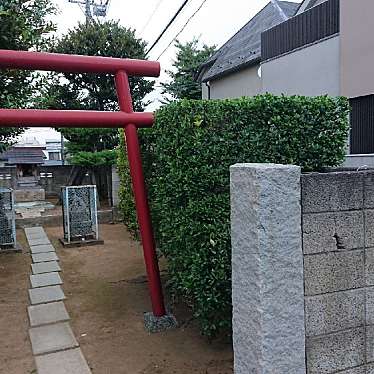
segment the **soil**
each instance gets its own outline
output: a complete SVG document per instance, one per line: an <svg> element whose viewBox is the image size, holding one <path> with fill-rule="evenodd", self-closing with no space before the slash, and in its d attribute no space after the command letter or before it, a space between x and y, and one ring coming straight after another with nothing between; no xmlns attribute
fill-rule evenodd
<svg viewBox="0 0 374 374"><path fill-rule="evenodd" d="M232 374L232 350L230 340L226 338L210 342L200 335L198 327L187 308L180 306L173 311L181 327L161 333L150 334L144 330L143 313L151 310L141 246L137 242L133 241L123 225L117 225L102 225L100 235L106 244L98 246L64 249L57 240L62 236L61 228L46 228L47 233L57 250L63 271L64 289L67 299L65 303L71 317L71 324L83 352L94 374ZM27 326L17 326L21 340L26 338ZM20 294L24 295L27 285L16 282ZM14 358L13 345L13 349L8 349L8 355ZM28 359L24 367L30 368ZM7 371L7 374L18 373L15 371ZM28 342L22 343L28 347ZM21 303L16 296L12 296Z"/></svg>

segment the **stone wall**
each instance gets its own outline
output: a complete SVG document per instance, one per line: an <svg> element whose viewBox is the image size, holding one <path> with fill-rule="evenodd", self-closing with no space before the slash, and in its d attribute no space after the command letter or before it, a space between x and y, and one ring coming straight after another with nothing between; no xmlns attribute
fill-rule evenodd
<svg viewBox="0 0 374 374"><path fill-rule="evenodd" d="M374 374L374 171L297 174L292 166L249 164L231 166L231 207L233 306L233 335L236 374L254 373L259 374ZM294 195L299 187L302 192L296 203ZM301 286L303 303L297 302ZM276 323L276 329L267 329L270 323ZM289 300L291 310L285 305L284 300ZM290 353L291 345L299 355ZM296 245L298 234L301 246ZM300 318L304 323L300 328Z"/></svg>
<svg viewBox="0 0 374 374"><path fill-rule="evenodd" d="M306 350L307 374L339 372L353 374L365 373L365 364L369 364L366 373L374 373L374 333L374 171L366 172L348 172L301 175L302 191L302 221L304 264Z"/></svg>
<svg viewBox="0 0 374 374"><path fill-rule="evenodd" d="M40 184L45 190L47 196L59 196L61 191L61 186L66 186L73 169L73 166L69 165L63 166L41 166L37 168L40 175ZM111 167L97 167L95 170L96 183L100 197L100 200L111 200L112 187L111 182L112 184ZM91 184L90 178L86 176L81 184ZM82 168L81 173L87 174L87 169Z"/></svg>

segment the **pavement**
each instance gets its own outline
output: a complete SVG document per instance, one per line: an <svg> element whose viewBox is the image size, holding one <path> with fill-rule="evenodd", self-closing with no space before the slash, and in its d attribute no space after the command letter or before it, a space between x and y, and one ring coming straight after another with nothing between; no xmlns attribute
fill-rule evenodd
<svg viewBox="0 0 374 374"><path fill-rule="evenodd" d="M70 326L70 317L63 302L66 298L62 288L63 284L62 270L59 264L59 259L53 246L42 227L25 228L25 233L29 244L32 258L29 295L31 305L27 308L30 322L29 336L38 374L92 374Z"/></svg>

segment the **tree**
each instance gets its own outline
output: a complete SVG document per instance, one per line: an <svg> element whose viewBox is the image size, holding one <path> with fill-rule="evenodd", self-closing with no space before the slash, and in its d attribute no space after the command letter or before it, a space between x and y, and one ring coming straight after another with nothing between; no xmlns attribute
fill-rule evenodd
<svg viewBox="0 0 374 374"><path fill-rule="evenodd" d="M55 9L50 0L40 0L36 1L24 0L2 0L0 3L0 49L25 50L43 48L47 41L46 35L55 29L53 23L47 21L47 17L54 13ZM0 70L0 108L15 108L26 107L30 105L30 99L34 94L37 88L35 84L35 73L16 70ZM24 130L17 128L0 128L0 151L3 151L6 147L16 135L20 134Z"/></svg>
<svg viewBox="0 0 374 374"><path fill-rule="evenodd" d="M167 71L172 81L162 84L163 89L162 93L167 95L165 100L170 101L170 97L173 99L201 99L202 93L201 84L195 80L195 75L200 65L206 61L215 51L215 46L210 47L204 44L200 49L198 39L194 39L191 41L183 44L178 41L176 42L177 54L176 59L173 63L174 70Z"/></svg>
<svg viewBox="0 0 374 374"><path fill-rule="evenodd" d="M52 49L53 52L73 54L103 56L112 57L145 59L145 54L146 43L135 36L135 31L121 26L118 22L110 21L100 23L92 21L80 24L61 39L56 44ZM109 74L102 75L94 74L81 74L65 73L53 77L52 81L42 98L43 106L52 109L76 109L109 111L118 110L118 105L113 76ZM69 153L72 157L72 161L78 164L83 160L85 165L91 160L96 161L100 159L101 163L113 163L115 158L108 157L107 150L113 150L118 144L118 129L70 129L58 129L68 141L67 146ZM153 88L153 82L139 77L130 77L130 84L133 100L134 110L142 112L144 105L143 99ZM104 152L101 158L99 154L94 157L89 157L86 152ZM85 152L82 156L79 152Z"/></svg>

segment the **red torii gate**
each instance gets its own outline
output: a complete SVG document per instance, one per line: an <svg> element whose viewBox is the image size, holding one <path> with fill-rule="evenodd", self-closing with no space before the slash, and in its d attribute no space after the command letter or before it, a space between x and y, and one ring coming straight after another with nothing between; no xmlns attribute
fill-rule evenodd
<svg viewBox="0 0 374 374"><path fill-rule="evenodd" d="M88 111L70 110L0 109L0 127L68 127L117 128L124 127L129 163L144 254L146 269L148 277L153 313L157 318L166 315L159 270L144 178L137 129L139 127L149 127L153 125L154 117L153 113L143 113L133 112L132 98L129 85L128 76L137 76L158 77L160 73L160 63L150 61L103 57L73 55L7 50L0 50L0 69L38 70L75 73L110 73L115 75L115 83L120 110L119 112Z"/></svg>

